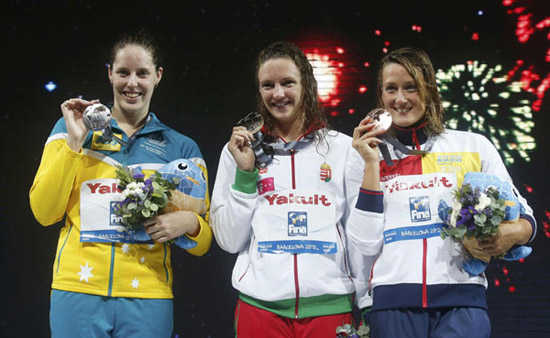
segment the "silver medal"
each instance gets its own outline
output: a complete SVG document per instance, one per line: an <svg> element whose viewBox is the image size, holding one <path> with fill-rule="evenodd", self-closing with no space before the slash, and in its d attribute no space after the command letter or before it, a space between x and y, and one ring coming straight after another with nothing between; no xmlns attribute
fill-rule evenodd
<svg viewBox="0 0 550 338"><path fill-rule="evenodd" d="M83 117L84 124L90 129L94 131L104 130L110 125L111 119L111 112L109 108L104 105L100 103L96 103L87 107L84 112Z"/></svg>

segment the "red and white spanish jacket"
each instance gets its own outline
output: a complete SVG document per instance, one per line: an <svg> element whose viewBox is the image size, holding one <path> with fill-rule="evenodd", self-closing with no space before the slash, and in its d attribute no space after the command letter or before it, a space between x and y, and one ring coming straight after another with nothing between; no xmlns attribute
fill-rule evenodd
<svg viewBox="0 0 550 338"><path fill-rule="evenodd" d="M381 159L380 166L381 191L369 191L360 189L363 176L364 162L359 154L353 149L349 155L346 173L346 181L351 209L347 225L348 241L364 255L379 256L370 270L368 266L363 269L364 280L370 279L373 299L373 310L403 308L431 308L464 306L487 308L486 295L487 281L484 274L471 276L462 269L464 261L469 258L461 244L449 238L443 239L439 236L444 222L438 217L438 204L442 199L452 206L452 190L461 185L465 174L469 172L485 172L512 181L494 145L483 136L476 133L447 130L434 138L428 138L420 129L396 130L398 139L410 148L425 150L430 147L428 155L398 155L389 145L394 165L389 166ZM530 221L533 228L532 240L535 234L536 226L532 211L523 197L518 196L524 211L520 216Z"/></svg>

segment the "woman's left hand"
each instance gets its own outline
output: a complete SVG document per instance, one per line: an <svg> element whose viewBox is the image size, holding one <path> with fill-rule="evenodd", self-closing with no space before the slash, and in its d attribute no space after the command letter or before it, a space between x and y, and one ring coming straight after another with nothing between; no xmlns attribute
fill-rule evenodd
<svg viewBox="0 0 550 338"><path fill-rule="evenodd" d="M498 232L494 235L486 238L480 242L480 246L484 251L492 256L498 256L504 254L515 245L521 245L526 244L531 236L532 229L530 223L524 219L520 218L516 220L507 222L502 222L499 227Z"/></svg>
<svg viewBox="0 0 550 338"><path fill-rule="evenodd" d="M194 213L189 211L176 211L157 216L157 217L147 220L144 224L147 233L155 242L163 243L181 236L187 233L192 237L196 236L199 232L200 228L199 221Z"/></svg>

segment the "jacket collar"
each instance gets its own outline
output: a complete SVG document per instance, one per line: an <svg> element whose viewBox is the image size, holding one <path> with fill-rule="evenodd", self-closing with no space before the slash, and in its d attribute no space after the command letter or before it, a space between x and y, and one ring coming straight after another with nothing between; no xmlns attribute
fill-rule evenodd
<svg viewBox="0 0 550 338"><path fill-rule="evenodd" d="M143 135L165 130L166 128L159 120L153 112L150 112L146 118L145 126L134 135ZM118 125L115 119L111 119L111 124L112 128L118 130L118 131L122 131L122 130Z"/></svg>
<svg viewBox="0 0 550 338"><path fill-rule="evenodd" d="M409 127L400 127L392 123L392 129L396 137L402 144L415 147L420 150L420 145L424 144L427 140L428 136L425 131L425 127L428 122L424 120L421 120L414 125Z"/></svg>

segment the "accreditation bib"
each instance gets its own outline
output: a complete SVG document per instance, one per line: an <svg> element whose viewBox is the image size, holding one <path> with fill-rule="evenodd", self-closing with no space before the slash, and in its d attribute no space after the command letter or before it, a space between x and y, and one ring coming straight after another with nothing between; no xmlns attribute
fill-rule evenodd
<svg viewBox="0 0 550 338"><path fill-rule="evenodd" d="M328 192L292 190L284 190L262 195L260 199L259 206L255 213L253 224L254 234L258 242L258 252L278 254L284 253L295 254L303 253L318 254L333 254L337 252L337 227L335 218L336 210L335 196Z"/></svg>
<svg viewBox="0 0 550 338"><path fill-rule="evenodd" d="M384 233L384 241L385 245L395 242L407 240L415 240L434 237L439 237L444 225L438 214L438 205L442 199L450 205L452 201L452 190L457 187L457 179L454 173L433 173L431 174L399 176L383 183L384 187L386 227Z"/></svg>
<svg viewBox="0 0 550 338"><path fill-rule="evenodd" d="M123 200L120 189L118 189L118 180L113 178L104 178L86 181L81 185L80 198L81 230L80 242L112 242L135 243L153 243L153 240L145 242L132 239L129 234L125 231L125 227L120 216L116 215L115 208L116 203Z"/></svg>

